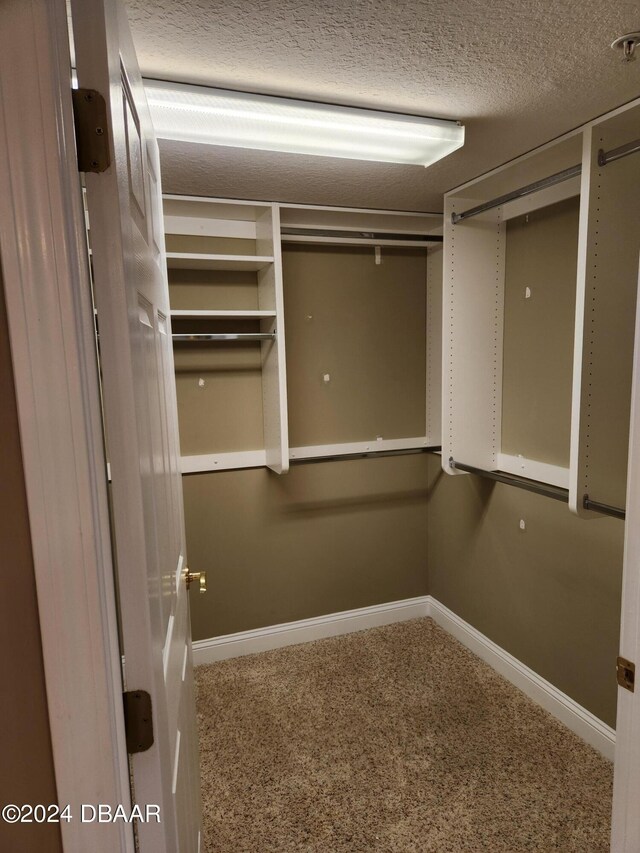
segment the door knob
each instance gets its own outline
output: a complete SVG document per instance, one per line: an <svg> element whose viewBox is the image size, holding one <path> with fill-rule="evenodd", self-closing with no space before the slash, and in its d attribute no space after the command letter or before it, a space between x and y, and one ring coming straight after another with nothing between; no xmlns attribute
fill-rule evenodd
<svg viewBox="0 0 640 853"><path fill-rule="evenodd" d="M199 592L202 594L206 593L207 587L206 572L203 571L199 572L190 572L187 566L184 573L187 589L190 589L191 584L194 582L198 583Z"/></svg>

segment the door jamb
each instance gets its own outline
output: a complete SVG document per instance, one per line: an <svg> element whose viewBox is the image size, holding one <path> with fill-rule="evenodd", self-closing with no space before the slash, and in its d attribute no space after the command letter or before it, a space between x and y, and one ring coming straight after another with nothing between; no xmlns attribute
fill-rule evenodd
<svg viewBox="0 0 640 853"><path fill-rule="evenodd" d="M95 335L84 217L76 155L71 98L71 69L65 0L7 0L0 6L0 245L26 485L58 803L70 806L72 820L60 824L65 853L134 853L133 826L122 821L111 823L81 822L81 803L130 807L131 799L123 714L121 661L119 652Z"/></svg>
<svg viewBox="0 0 640 853"><path fill-rule="evenodd" d="M636 307L635 338L627 483L625 540L619 654L637 663L640 655L640 297ZM640 792L640 696L640 684L636 684L634 693L619 687L616 732L611 847L611 851L636 851L640 842L640 810L637 805ZM638 291L640 296L640 273Z"/></svg>

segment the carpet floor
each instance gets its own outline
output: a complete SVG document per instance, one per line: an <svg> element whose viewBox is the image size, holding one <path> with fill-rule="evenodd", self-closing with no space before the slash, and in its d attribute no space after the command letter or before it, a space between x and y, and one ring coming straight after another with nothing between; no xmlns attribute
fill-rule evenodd
<svg viewBox="0 0 640 853"><path fill-rule="evenodd" d="M395 853L515 853L519 851L595 853L608 850L613 766L429 619L420 619L196 668L205 851L209 853Z"/></svg>

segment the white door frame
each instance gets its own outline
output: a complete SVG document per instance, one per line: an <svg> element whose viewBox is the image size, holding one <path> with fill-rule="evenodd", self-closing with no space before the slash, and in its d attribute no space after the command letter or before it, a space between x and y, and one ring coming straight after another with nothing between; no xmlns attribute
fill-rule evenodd
<svg viewBox="0 0 640 853"><path fill-rule="evenodd" d="M75 150L70 85L70 62L65 0L5 0L0 6L0 244L27 493L58 803L71 805L72 820L60 824L65 853L134 853L133 833L130 824L81 823L80 804L130 804L130 794L107 499L107 486L85 228Z"/></svg>
<svg viewBox="0 0 640 853"><path fill-rule="evenodd" d="M640 587L640 298L636 307L636 319L627 487L625 540L621 614L620 655L636 664L638 670L634 692L618 687L618 698L611 850L615 853L619 851L636 851L640 849L640 683ZM640 297L640 274L638 292Z"/></svg>

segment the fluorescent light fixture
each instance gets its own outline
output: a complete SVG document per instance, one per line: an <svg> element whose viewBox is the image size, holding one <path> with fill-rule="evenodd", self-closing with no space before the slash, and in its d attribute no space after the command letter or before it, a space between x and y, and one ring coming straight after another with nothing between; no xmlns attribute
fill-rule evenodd
<svg viewBox="0 0 640 853"><path fill-rule="evenodd" d="M464 127L455 121L434 119L244 93L191 85L145 80L144 84L156 133L160 138L205 144L372 161L428 166L464 145Z"/></svg>

